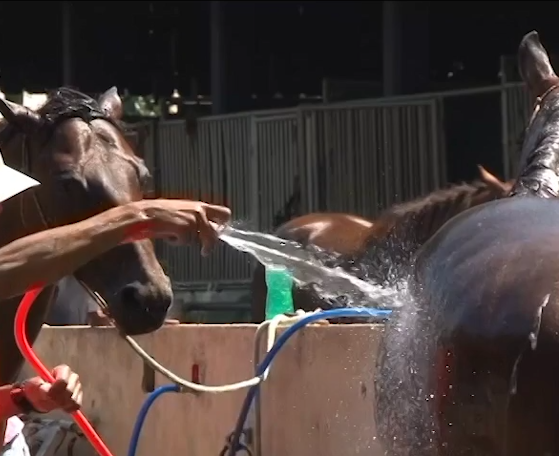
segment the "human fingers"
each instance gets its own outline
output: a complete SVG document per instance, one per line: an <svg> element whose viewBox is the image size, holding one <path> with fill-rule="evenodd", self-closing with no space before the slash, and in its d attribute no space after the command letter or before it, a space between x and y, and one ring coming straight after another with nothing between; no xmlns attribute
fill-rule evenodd
<svg viewBox="0 0 559 456"><path fill-rule="evenodd" d="M215 224L209 221L206 213L205 208L203 208L197 212L198 219L198 223L197 225L199 238L202 245L201 255L207 256L218 238L218 233L216 229Z"/></svg>
<svg viewBox="0 0 559 456"><path fill-rule="evenodd" d="M220 225L226 224L230 221L231 217L231 210L224 206L207 204L205 209L208 219Z"/></svg>
<svg viewBox="0 0 559 456"><path fill-rule="evenodd" d="M62 364L63 365L59 365L52 369L51 373L55 380L55 381L60 379L64 380L69 378L72 372L72 371L68 365Z"/></svg>
<svg viewBox="0 0 559 456"><path fill-rule="evenodd" d="M82 405L83 397L83 392L81 383L78 382L74 388L71 397L66 400L63 405L61 403L61 409L68 413L72 413L80 409Z"/></svg>
<svg viewBox="0 0 559 456"><path fill-rule="evenodd" d="M74 372L67 366L59 366L53 370L53 376L55 377L55 381L50 388L49 393L49 397L56 401L59 407L64 407L71 399L76 389L81 389L81 385L78 374Z"/></svg>

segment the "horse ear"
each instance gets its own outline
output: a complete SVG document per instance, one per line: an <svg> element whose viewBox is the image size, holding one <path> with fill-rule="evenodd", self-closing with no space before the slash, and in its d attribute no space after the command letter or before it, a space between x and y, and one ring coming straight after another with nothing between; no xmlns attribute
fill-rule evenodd
<svg viewBox="0 0 559 456"><path fill-rule="evenodd" d="M0 112L8 123L14 126L24 134L31 134L35 133L42 123L42 119L40 115L34 111L19 104L4 100L5 99L0 99Z"/></svg>
<svg viewBox="0 0 559 456"><path fill-rule="evenodd" d="M100 96L98 101L101 108L107 115L116 120L120 120L123 115L123 108L122 101L118 93L117 88L113 86Z"/></svg>
<svg viewBox="0 0 559 456"><path fill-rule="evenodd" d="M559 81L559 79L555 73L551 64L547 53L541 43L537 31L532 31L524 36L520 44L518 54L518 62L520 74L523 80L527 85L529 90L534 97L538 97L542 95L551 87Z"/></svg>
<svg viewBox="0 0 559 456"><path fill-rule="evenodd" d="M477 165L480 173L480 177L481 181L485 183L488 187L491 190L498 195L503 194L508 194L510 189L507 183L501 181L494 175L488 171L481 165Z"/></svg>

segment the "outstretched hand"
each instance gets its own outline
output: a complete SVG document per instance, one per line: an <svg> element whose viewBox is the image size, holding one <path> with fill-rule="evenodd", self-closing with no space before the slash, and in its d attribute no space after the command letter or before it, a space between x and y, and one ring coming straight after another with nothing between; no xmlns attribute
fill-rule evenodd
<svg viewBox="0 0 559 456"><path fill-rule="evenodd" d="M218 227L228 222L231 216L231 212L229 208L197 201L183 200L158 199L154 200L144 200L139 203L141 210L145 213L152 223L150 229L154 237L168 239L182 243L188 243L194 238L198 238L202 246L202 254L206 255L218 239Z"/></svg>

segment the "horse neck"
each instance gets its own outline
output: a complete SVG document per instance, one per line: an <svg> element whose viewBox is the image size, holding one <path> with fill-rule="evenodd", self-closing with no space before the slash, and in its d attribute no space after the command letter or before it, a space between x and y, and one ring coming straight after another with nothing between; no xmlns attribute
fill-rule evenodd
<svg viewBox="0 0 559 456"><path fill-rule="evenodd" d="M539 154L535 154L528 162L515 183L511 191L511 196L532 195L543 198L557 198L559 195L559 174L557 170L559 167L559 160L556 155L554 150L545 150Z"/></svg>
<svg viewBox="0 0 559 456"><path fill-rule="evenodd" d="M416 252L440 227L454 216L469 208L493 199L491 193L484 184L480 183L460 185L437 191L423 198L396 206L384 212L377 220L362 255L354 261L357 275L379 283L393 284L408 276Z"/></svg>
<svg viewBox="0 0 559 456"><path fill-rule="evenodd" d="M469 184L462 184L439 190L423 198L397 206L381 215L378 224L387 226L385 239L389 239L391 244L397 243L405 246L409 249L414 250L421 246L431 237L449 220L458 214L470 208L494 199L493 195L484 183L480 182Z"/></svg>

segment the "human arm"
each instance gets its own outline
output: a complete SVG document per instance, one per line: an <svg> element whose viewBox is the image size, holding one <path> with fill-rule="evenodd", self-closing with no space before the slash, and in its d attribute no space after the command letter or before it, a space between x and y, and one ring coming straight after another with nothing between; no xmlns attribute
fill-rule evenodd
<svg viewBox="0 0 559 456"><path fill-rule="evenodd" d="M34 234L14 241L0 249L0 300L21 294L32 285L53 283L70 274L96 257L126 241L149 237L173 237L184 242L194 236L200 239L206 251L218 237L213 223L221 224L227 222L230 216L229 209L196 201L159 199L140 201L113 208L84 221Z"/></svg>
<svg viewBox="0 0 559 456"><path fill-rule="evenodd" d="M50 284L73 272L97 256L120 244L131 229L146 220L145 214L128 205L114 208L81 222L44 231L16 240L0 249L0 300L20 294L34 284Z"/></svg>

